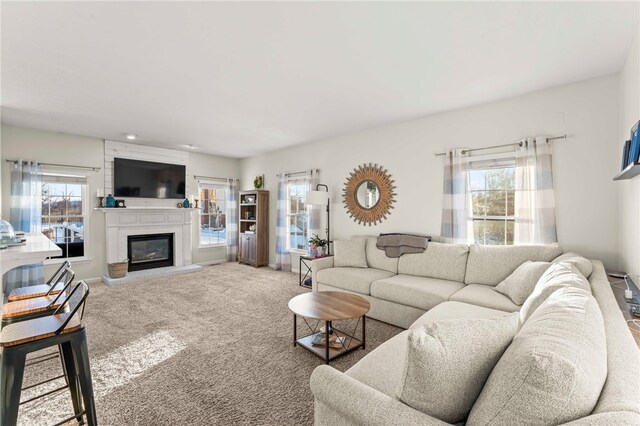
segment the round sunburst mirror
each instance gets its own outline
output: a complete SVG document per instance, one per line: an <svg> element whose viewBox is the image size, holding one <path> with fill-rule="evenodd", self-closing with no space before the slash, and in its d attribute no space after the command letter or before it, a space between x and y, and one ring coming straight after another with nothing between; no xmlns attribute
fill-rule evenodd
<svg viewBox="0 0 640 426"><path fill-rule="evenodd" d="M387 170L376 164L366 163L353 170L347 178L343 192L344 205L350 217L360 224L372 226L385 219L389 215L394 203L395 189L394 182Z"/></svg>

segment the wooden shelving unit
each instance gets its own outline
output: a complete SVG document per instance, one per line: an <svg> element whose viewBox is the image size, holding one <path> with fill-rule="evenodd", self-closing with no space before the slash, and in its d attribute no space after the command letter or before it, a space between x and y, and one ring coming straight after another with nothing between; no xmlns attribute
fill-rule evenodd
<svg viewBox="0 0 640 426"><path fill-rule="evenodd" d="M630 164L622 171L613 178L614 181L630 179L640 174L640 162L635 162Z"/></svg>
<svg viewBox="0 0 640 426"><path fill-rule="evenodd" d="M269 218L269 192L264 190L253 190L251 191L240 191L239 226L239 262L251 265L255 267L268 266L268 240ZM253 232L250 228L255 225Z"/></svg>

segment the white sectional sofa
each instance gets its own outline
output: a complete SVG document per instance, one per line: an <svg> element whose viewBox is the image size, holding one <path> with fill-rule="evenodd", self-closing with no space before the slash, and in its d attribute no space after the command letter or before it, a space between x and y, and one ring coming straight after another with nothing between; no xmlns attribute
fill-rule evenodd
<svg viewBox="0 0 640 426"><path fill-rule="evenodd" d="M372 305L368 316L406 329L427 311L446 301L468 302L477 305L508 312L514 312L520 309L508 297L493 290L495 286L508 276L521 264L527 260L536 261L551 261L563 253L559 246L471 246L430 242L423 254L406 254L398 258L388 258L383 250L376 248L376 237L352 237L364 239L367 268L347 267L334 267L334 256L315 260L312 267L312 287L314 291L349 291L366 297Z"/></svg>
<svg viewBox="0 0 640 426"><path fill-rule="evenodd" d="M407 373L407 347L412 331L441 320L475 320L519 317L518 332L498 365L508 363L506 355L513 356L518 345L526 345L532 334L550 339L541 350L551 350L558 344L558 357L576 357L569 370L585 380L591 379L581 370L599 372L596 360L593 367L587 363L589 351L602 354L603 383L598 388L597 403L579 418L564 417L573 421L543 421L546 405L558 402L542 400L532 412L540 411L542 417L526 417L527 407L515 411L525 417L510 421L500 420L486 421L487 404L509 405L490 392L495 388L501 388L499 368L495 367L474 407L476 414L465 424L515 424L640 425L640 354L617 304L601 261L590 261L588 279L580 278L589 294L584 289L574 290L571 281L583 276L572 266L571 272L552 277L552 281L562 292L551 286L553 297L558 298L573 291L585 300L589 299L596 308L588 324L576 341L585 348L574 349L566 342L573 338L574 329L565 330L569 337L562 337L561 331L564 320L538 330L534 328L554 319L542 311L554 308L550 295L541 296L540 281L531 297L543 301L544 310L527 299L523 308L504 295L494 290L495 286L510 275L525 261L559 261L566 257L559 246L472 246L429 243L424 253L404 255L397 259L387 258L383 251L376 248L376 237L363 237L367 267L334 266L333 257L313 261L313 291L347 291L362 295L371 302L370 317L408 329L381 345L344 373L327 366L317 367L311 378L311 386L315 399L315 425L443 425L450 424L404 403L398 396L398 387ZM576 310L573 299L568 296L554 302L569 310L567 323ZM545 379L566 385L557 373L550 373ZM524 395L524 401L535 401L535 390L530 397ZM603 345L598 351L597 344L599 337ZM500 411L494 405L488 412ZM526 308L534 314L523 314ZM480 415L484 407L485 419ZM469 356L475 352L469 348Z"/></svg>

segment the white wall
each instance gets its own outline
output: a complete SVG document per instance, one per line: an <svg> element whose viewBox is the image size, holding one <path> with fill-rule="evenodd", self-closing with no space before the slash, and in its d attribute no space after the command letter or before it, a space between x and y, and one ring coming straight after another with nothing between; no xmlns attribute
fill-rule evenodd
<svg viewBox="0 0 640 426"><path fill-rule="evenodd" d="M569 138L554 143L554 172L556 192L556 210L559 242L565 250L574 250L591 257L601 259L608 265L618 266L617 189L612 180L619 163L619 150L613 148L618 136L618 76L609 76L547 90L507 100L430 116L400 124L315 142L244 159L242 163L242 186L249 189L254 176L265 173L266 188L274 199L270 206L270 264L275 261L276 174L285 171L297 171L309 168L320 168L320 181L328 185L332 194L332 237L339 239L355 234L377 234L381 232L418 232L436 236L440 234L442 200L443 158L433 154L455 147L481 147L512 142L526 136L568 134ZM387 220L377 226L367 227L354 223L346 214L340 197L346 177L355 167L366 162L382 164L394 178L397 190L395 207Z"/></svg>
<svg viewBox="0 0 640 426"><path fill-rule="evenodd" d="M88 172L89 216L88 245L86 252L94 260L83 262L74 262L73 267L77 278L89 278L101 276L106 272L104 234L105 236L104 213L92 209L97 206L97 198L91 195L96 195L96 188L103 186L104 177L103 172L104 161L103 148L103 143L101 139L2 125L3 148L1 161L4 163L6 159L27 159L50 163L84 166L101 167L99 172ZM3 218L9 220L10 198L10 168L5 166L2 170L2 198ZM45 276L53 272L56 267L46 267Z"/></svg>
<svg viewBox="0 0 640 426"><path fill-rule="evenodd" d="M41 162L100 167L100 172L89 172L88 190L89 198L89 220L88 253L92 260L85 262L72 262L77 278L95 278L106 274L106 259L104 212L93 210L99 203L95 196L97 188L104 188L104 168L105 164L104 141L96 138L2 125L2 144L1 161L8 159L33 159ZM198 188L192 175L198 175L238 177L240 173L240 160L195 153L189 153L187 188ZM193 230L194 243L192 253L193 263L201 263L226 259L225 248L213 248L201 249L197 246L198 238L198 227L194 225ZM2 191L2 216L9 219L10 171L9 167L2 167L1 183ZM54 268L48 267L45 276ZM194 217L194 224L200 223L198 219Z"/></svg>
<svg viewBox="0 0 640 426"><path fill-rule="evenodd" d="M640 177L617 182L619 193L619 208L620 218L619 222L620 244L620 269L634 276L640 273ZM630 129L640 118L640 32L635 37L629 52L624 68L620 74L619 83L619 133L615 146L620 155L623 142L629 138Z"/></svg>
<svg viewBox="0 0 640 426"><path fill-rule="evenodd" d="M240 178L240 160L223 157L193 153L190 153L189 162L189 169L191 174L187 179L193 179L192 184L192 188L197 188L198 184L193 177L195 175L199 176ZM197 225L199 221L198 217L194 217L193 236L193 240L194 249L192 255L192 261L195 263L201 263L224 260L226 259L226 247L198 248L199 240L199 229Z"/></svg>

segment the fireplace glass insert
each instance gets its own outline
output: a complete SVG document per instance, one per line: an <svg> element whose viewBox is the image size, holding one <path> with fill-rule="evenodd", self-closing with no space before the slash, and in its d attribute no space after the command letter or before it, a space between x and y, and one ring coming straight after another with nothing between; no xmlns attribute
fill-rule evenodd
<svg viewBox="0 0 640 426"><path fill-rule="evenodd" d="M173 239L173 234L161 234L139 235L128 236L128 245L129 271L135 271L170 266L174 266Z"/></svg>

